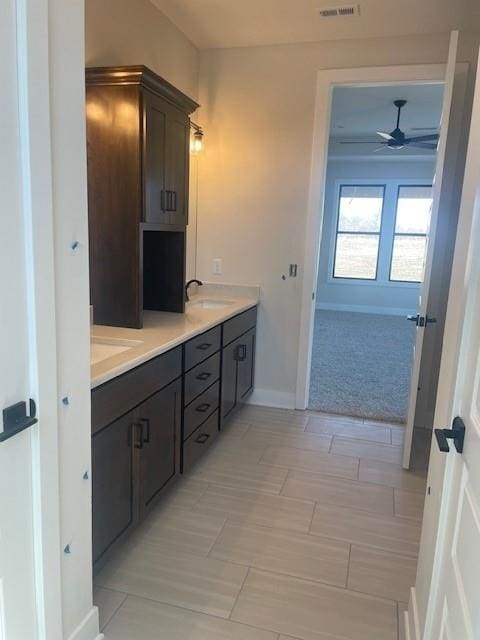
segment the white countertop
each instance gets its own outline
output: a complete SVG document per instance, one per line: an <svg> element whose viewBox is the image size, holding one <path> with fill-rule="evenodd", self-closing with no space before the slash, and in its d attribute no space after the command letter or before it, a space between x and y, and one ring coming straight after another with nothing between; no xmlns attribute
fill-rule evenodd
<svg viewBox="0 0 480 640"><path fill-rule="evenodd" d="M125 341L126 348L112 349L121 352L100 360L91 365L91 388L96 387L137 366L175 347L236 315L258 304L258 298L248 297L209 295L192 296L192 302L186 304L185 314L149 311L144 311L144 325L142 329L133 329L96 325L91 326L92 339L97 341L105 339L115 345L117 341ZM222 300L227 299L232 302L227 307L210 309L191 305L206 298ZM141 343L130 343L127 341L140 341Z"/></svg>

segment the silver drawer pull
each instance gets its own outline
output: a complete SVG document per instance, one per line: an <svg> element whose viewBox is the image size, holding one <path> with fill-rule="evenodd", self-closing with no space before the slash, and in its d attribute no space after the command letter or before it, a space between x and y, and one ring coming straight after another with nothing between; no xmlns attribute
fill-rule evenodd
<svg viewBox="0 0 480 640"><path fill-rule="evenodd" d="M212 373L208 372L203 372L196 376L197 381L198 380L204 381L207 380L210 376L211 378Z"/></svg>
<svg viewBox="0 0 480 640"><path fill-rule="evenodd" d="M210 434L205 433L201 433L195 440L195 442L201 444L205 443L210 437Z"/></svg>
<svg viewBox="0 0 480 640"><path fill-rule="evenodd" d="M195 410L199 412L204 413L210 408L211 404L209 403L203 403L198 406L197 406Z"/></svg>
<svg viewBox="0 0 480 640"><path fill-rule="evenodd" d="M203 343L199 345L196 347L199 351L200 350L204 351L208 349L213 345L211 343Z"/></svg>

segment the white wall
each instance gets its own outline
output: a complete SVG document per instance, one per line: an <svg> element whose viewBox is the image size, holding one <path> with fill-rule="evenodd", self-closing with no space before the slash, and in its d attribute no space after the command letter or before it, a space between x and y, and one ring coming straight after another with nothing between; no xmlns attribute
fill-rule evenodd
<svg viewBox="0 0 480 640"><path fill-rule="evenodd" d="M148 0L85 0L86 23L86 66L139 65L147 66L194 99L198 96L198 84L199 55L196 48L176 26Z"/></svg>
<svg viewBox="0 0 480 640"><path fill-rule="evenodd" d="M293 405L296 380L305 225L312 145L316 74L319 69L401 64L446 62L449 34L430 36L315 43L206 51L201 54L200 92L201 120L205 128L205 150L200 161L197 276L212 281L212 258L223 257L223 281L260 284L263 296L258 325L257 378L257 398ZM300 264L299 278L282 280L291 261ZM473 58L473 38L460 53L461 60Z"/></svg>
<svg viewBox="0 0 480 640"><path fill-rule="evenodd" d="M368 180L375 184L390 180L420 180L427 184L432 181L435 167L435 160L405 160L400 161L386 160L350 160L330 157L327 167L324 213L317 284L316 303L317 308L332 309L345 309L368 312L397 314L414 313L418 307L419 285L408 283L370 282L366 281L359 283L339 280L333 281L331 277L332 240L335 234L337 211L337 180ZM395 200L387 197L384 202L383 221L394 225L395 209ZM379 253L379 274L388 273L390 254L384 250Z"/></svg>

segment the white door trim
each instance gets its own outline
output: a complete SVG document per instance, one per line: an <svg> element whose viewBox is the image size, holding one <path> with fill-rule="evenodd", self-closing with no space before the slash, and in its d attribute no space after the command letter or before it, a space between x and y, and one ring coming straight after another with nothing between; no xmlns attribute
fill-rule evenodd
<svg viewBox="0 0 480 640"><path fill-rule="evenodd" d="M33 518L38 627L39 638L43 640L59 639L63 636L60 548L60 529L59 456L57 410L57 378L53 214L49 79L48 0L17 0L18 83L19 91L19 115L21 146L22 189L26 236L27 274L30 294L33 298L32 315L29 319L30 342L37 361L32 361L30 371L32 394L37 403L39 423L32 431Z"/></svg>
<svg viewBox="0 0 480 640"><path fill-rule="evenodd" d="M301 314L299 340L299 351L297 363L296 408L303 409L307 408L308 401L315 301L312 296L315 296L323 215L323 207L332 93L334 87L339 85L362 86L427 83L443 82L445 74L445 64L428 64L424 65L413 65L324 70L318 72L316 94L307 216L305 235Z"/></svg>

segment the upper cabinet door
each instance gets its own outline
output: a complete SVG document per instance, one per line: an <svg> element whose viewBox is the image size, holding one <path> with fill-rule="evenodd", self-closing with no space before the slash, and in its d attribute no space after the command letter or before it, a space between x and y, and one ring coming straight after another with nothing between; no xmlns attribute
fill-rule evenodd
<svg viewBox="0 0 480 640"><path fill-rule="evenodd" d="M169 209L175 224L188 225L188 186L189 164L189 136L190 128L189 119L183 114L175 109L171 109L167 122L166 139L166 190Z"/></svg>
<svg viewBox="0 0 480 640"><path fill-rule="evenodd" d="M144 221L148 223L186 226L188 213L188 178L189 156L189 120L186 115L150 92L144 90L144 190L145 194Z"/></svg>
<svg viewBox="0 0 480 640"><path fill-rule="evenodd" d="M146 90L143 94L144 104L144 192L145 196L144 207L144 221L151 223L168 223L168 215L166 215L165 186L166 144L167 108L165 102Z"/></svg>

